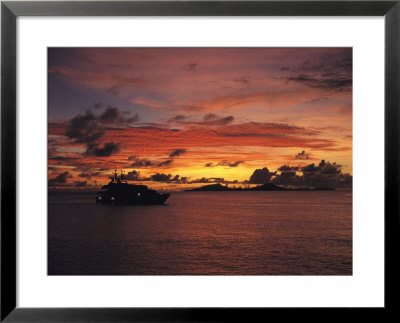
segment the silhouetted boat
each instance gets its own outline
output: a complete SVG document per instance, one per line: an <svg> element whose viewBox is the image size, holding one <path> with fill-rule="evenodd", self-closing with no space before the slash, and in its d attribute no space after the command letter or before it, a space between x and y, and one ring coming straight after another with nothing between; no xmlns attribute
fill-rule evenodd
<svg viewBox="0 0 400 323"><path fill-rule="evenodd" d="M103 186L101 191L98 192L96 198L96 203L101 203L115 205L121 205L125 204L136 205L146 205L163 204L168 198L171 194L161 194L154 190L150 189L144 185L138 185L128 184L126 180L124 180L124 175L122 172L120 177L117 176L117 172L115 168L114 176L108 184Z"/></svg>

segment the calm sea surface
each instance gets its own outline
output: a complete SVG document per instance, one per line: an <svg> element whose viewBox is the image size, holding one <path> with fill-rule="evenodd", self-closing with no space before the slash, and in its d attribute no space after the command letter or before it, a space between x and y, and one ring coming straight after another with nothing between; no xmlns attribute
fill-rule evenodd
<svg viewBox="0 0 400 323"><path fill-rule="evenodd" d="M48 274L53 275L352 275L352 195L350 191L286 191L282 192L184 192L172 194L166 205L154 206L110 206L95 203L95 193L49 193L48 224Z"/></svg>

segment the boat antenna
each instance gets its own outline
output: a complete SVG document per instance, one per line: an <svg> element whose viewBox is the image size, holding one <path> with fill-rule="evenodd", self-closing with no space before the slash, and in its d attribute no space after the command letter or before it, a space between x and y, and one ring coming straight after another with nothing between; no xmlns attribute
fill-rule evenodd
<svg viewBox="0 0 400 323"><path fill-rule="evenodd" d="M117 168L114 168L114 180L117 181Z"/></svg>

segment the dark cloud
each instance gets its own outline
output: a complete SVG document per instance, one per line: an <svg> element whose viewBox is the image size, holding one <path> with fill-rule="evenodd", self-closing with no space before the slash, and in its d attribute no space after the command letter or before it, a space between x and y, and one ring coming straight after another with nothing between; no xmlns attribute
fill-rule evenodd
<svg viewBox="0 0 400 323"><path fill-rule="evenodd" d="M180 177L180 175L174 175L170 174L160 173L156 172L158 173L148 176L150 177L144 178L140 178L140 176L138 176L139 179L137 180L146 181L152 181L168 183L179 183L181 184L189 182L187 177Z"/></svg>
<svg viewBox="0 0 400 323"><path fill-rule="evenodd" d="M129 158L127 159L133 161L133 163L129 166L134 167L149 167L154 165L155 164L151 161L147 159L142 159L138 158L134 159L129 159Z"/></svg>
<svg viewBox="0 0 400 323"><path fill-rule="evenodd" d="M112 123L116 121L117 121L120 116L119 110L117 108L113 107L107 107L107 108L104 112L104 113L99 116L99 120L103 123L105 124Z"/></svg>
<svg viewBox="0 0 400 323"><path fill-rule="evenodd" d="M224 178L214 177L209 179L211 180L209 181L214 182L220 183L227 182Z"/></svg>
<svg viewBox="0 0 400 323"><path fill-rule="evenodd" d="M125 117L130 113L121 113L117 108L109 106L100 116L94 115L89 108L83 115L78 115L69 120L66 130L66 136L71 139L75 139L75 143L83 143L87 146L86 155L92 155L102 157L107 157L119 151L119 143L109 142L104 143L103 147L101 147L99 142L105 133L106 127L110 125L117 126L125 126L138 120L138 116L137 114L133 117Z"/></svg>
<svg viewBox="0 0 400 323"><path fill-rule="evenodd" d="M160 130L162 129L168 131L173 131L172 129L168 129L164 124L154 123L140 123L136 124L141 128L139 129L153 129Z"/></svg>
<svg viewBox="0 0 400 323"><path fill-rule="evenodd" d="M196 179L189 182L191 183L210 183L210 179L203 177L199 179Z"/></svg>
<svg viewBox="0 0 400 323"><path fill-rule="evenodd" d="M102 148L100 148L97 146L88 148L87 153L89 155L93 155L99 157L108 157L115 153L117 153L119 150L119 143L110 142L106 142Z"/></svg>
<svg viewBox="0 0 400 323"><path fill-rule="evenodd" d="M186 71L196 71L197 69L198 64L196 63L189 63L185 65L184 65L183 69Z"/></svg>
<svg viewBox="0 0 400 323"><path fill-rule="evenodd" d="M305 185L317 187L321 186L326 187L352 187L352 176L349 174L343 174L341 170L342 166L334 162L332 163L322 160L318 165L312 164L306 166L302 168L303 174L303 181Z"/></svg>
<svg viewBox="0 0 400 323"><path fill-rule="evenodd" d="M177 149L173 151L172 151L169 156L171 158L179 156L185 154L187 150L185 149Z"/></svg>
<svg viewBox="0 0 400 323"><path fill-rule="evenodd" d="M239 166L239 165L244 163L244 161L243 161L229 162L226 160L224 160L220 162L215 166L220 166L235 167Z"/></svg>
<svg viewBox="0 0 400 323"><path fill-rule="evenodd" d="M218 164L214 164L211 162L207 163L203 166L208 167L215 167L219 166L228 167L235 167L239 166L239 165L244 163L245 162L241 160L233 162L228 162L227 160L223 160L217 163Z"/></svg>
<svg viewBox="0 0 400 323"><path fill-rule="evenodd" d="M88 146L93 144L99 140L104 134L104 130L100 129L97 118L91 111L92 110L87 110L84 115L78 115L71 119L66 129L66 136L71 139L75 139L75 143L84 143L88 145Z"/></svg>
<svg viewBox="0 0 400 323"><path fill-rule="evenodd" d="M157 167L167 166L173 163L173 159L169 159L158 163L145 158L139 158L134 155L128 157L128 161L132 161L131 167L137 167L141 168L148 167ZM171 152L170 157L174 157L178 156L182 154L187 150L184 149L178 149Z"/></svg>
<svg viewBox="0 0 400 323"><path fill-rule="evenodd" d="M277 173L275 172L270 172L267 167L263 167L265 168L253 170L254 171L249 180L249 183L256 184L263 184L269 182L270 182L272 176L273 176Z"/></svg>
<svg viewBox="0 0 400 323"><path fill-rule="evenodd" d="M203 120L207 122L210 121L212 121L218 118L218 116L212 113L207 113L209 114L204 115Z"/></svg>
<svg viewBox="0 0 400 323"><path fill-rule="evenodd" d="M103 108L103 104L100 102L95 102L97 103L93 103L91 106L95 109L99 109Z"/></svg>
<svg viewBox="0 0 400 323"><path fill-rule="evenodd" d="M295 67L291 68L288 77L287 75L287 80L304 84L310 87L315 88L339 91L351 91L352 85L352 58L351 49L344 49L341 54L334 55L328 54L312 60L307 60Z"/></svg>
<svg viewBox="0 0 400 323"><path fill-rule="evenodd" d="M331 164L332 163L327 162L326 164L325 160L322 160L319 165L321 174L325 174L332 175L338 174L341 172L341 168L342 166L335 163L335 162Z"/></svg>
<svg viewBox="0 0 400 323"><path fill-rule="evenodd" d="M99 116L99 121L104 124L128 124L132 123L137 122L139 121L139 117L137 113L132 117L125 117L126 113L121 113L118 108L110 106L108 106L104 112Z"/></svg>
<svg viewBox="0 0 400 323"><path fill-rule="evenodd" d="M296 186L300 186L303 184L302 181L302 177L298 176L297 176L295 171L283 171L285 172L281 172L281 174L277 174L272 180L272 184L273 183L277 185Z"/></svg>
<svg viewBox="0 0 400 323"><path fill-rule="evenodd" d="M282 185L301 187L321 187L344 188L352 188L352 175L342 173L342 166L334 162L332 163L321 160L319 164L317 165L313 163L302 167L296 167L284 165L278 169L282 173L275 175L272 179L273 184ZM297 175L295 169L299 172L302 172L302 175Z"/></svg>
<svg viewBox="0 0 400 323"><path fill-rule="evenodd" d="M126 175L125 173L125 178L128 180L135 181L139 181L141 180L140 176L140 172L139 172L135 170L134 170L130 172L129 171Z"/></svg>
<svg viewBox="0 0 400 323"><path fill-rule="evenodd" d="M329 175L320 173L304 173L303 178L303 186L322 187L345 188L350 188L352 185L352 176L349 174L341 174L343 173L333 174Z"/></svg>
<svg viewBox="0 0 400 323"><path fill-rule="evenodd" d="M171 159L167 160L166 160L158 164L158 166L162 167L163 166L167 166L173 163L173 160Z"/></svg>
<svg viewBox="0 0 400 323"><path fill-rule="evenodd" d="M50 186L56 186L58 184L63 184L67 183L67 179L71 177L73 177L68 173L70 172L66 171L58 175L54 178L53 179L49 179L48 184Z"/></svg>
<svg viewBox="0 0 400 323"><path fill-rule="evenodd" d="M202 177L202 178L192 180L188 183L194 184L199 183L224 183L226 182L224 178L210 178Z"/></svg>
<svg viewBox="0 0 400 323"><path fill-rule="evenodd" d="M311 164L310 164L301 168L302 172L318 172L319 170L317 166L316 167L314 163L313 163Z"/></svg>
<svg viewBox="0 0 400 323"><path fill-rule="evenodd" d="M348 90L352 85L352 80L344 77L340 78L329 78L313 77L306 75L302 74L300 75L288 77L288 80L303 83L309 86L314 88L325 89L336 89L342 91Z"/></svg>
<svg viewBox="0 0 400 323"><path fill-rule="evenodd" d="M279 170L277 171L286 172L291 171L295 171L299 170L299 166L291 166L287 165L283 165L277 169Z"/></svg>
<svg viewBox="0 0 400 323"><path fill-rule="evenodd" d="M141 177L139 172L134 170L134 171L128 173L127 178L128 180L137 181L151 181L169 183L187 183L188 179L187 177L180 177L180 175L175 175L162 173L158 173L151 175L148 177Z"/></svg>
<svg viewBox="0 0 400 323"><path fill-rule="evenodd" d="M303 173L313 173L317 172L323 174L338 174L341 172L341 168L342 166L335 163L325 162L325 160L321 160L321 161L317 166L313 163L303 167L301 169Z"/></svg>
<svg viewBox="0 0 400 323"><path fill-rule="evenodd" d="M233 116L221 117L218 116L218 115L211 113L207 113L209 114L204 115L203 120L202 122L197 122L197 124L212 125L225 125L230 123L233 122L234 118Z"/></svg>
<svg viewBox="0 0 400 323"><path fill-rule="evenodd" d="M206 124L211 125L225 125L233 122L234 121L234 117L232 116L226 116L228 117L224 117L213 119L214 120L205 121Z"/></svg>
<svg viewBox="0 0 400 323"><path fill-rule="evenodd" d="M150 176L150 180L160 182L170 182L171 180L172 175L171 174L157 173L155 174Z"/></svg>
<svg viewBox="0 0 400 323"><path fill-rule="evenodd" d="M231 116L221 117L217 115L212 113L207 113L209 114L204 115L202 119L200 120L190 120L189 116L182 115L178 115L169 119L168 118L168 122L175 122L180 124L198 126L208 125L215 126L222 126L233 122L235 117Z"/></svg>
<svg viewBox="0 0 400 323"><path fill-rule="evenodd" d="M180 175L174 175L176 176L171 175L170 178L170 182L177 183L179 183L184 184L182 183L187 183L188 178L186 177L180 177Z"/></svg>
<svg viewBox="0 0 400 323"><path fill-rule="evenodd" d="M307 153L305 152L307 151L302 150L304 151L300 151L302 152L296 154L295 157L295 159L300 160L305 160L310 158L309 154Z"/></svg>
<svg viewBox="0 0 400 323"><path fill-rule="evenodd" d="M180 176L179 175L175 175L171 180L173 182L180 182Z"/></svg>
<svg viewBox="0 0 400 323"><path fill-rule="evenodd" d="M169 119L168 118L168 122L178 122L186 120L188 117L184 115L177 115L173 117Z"/></svg>

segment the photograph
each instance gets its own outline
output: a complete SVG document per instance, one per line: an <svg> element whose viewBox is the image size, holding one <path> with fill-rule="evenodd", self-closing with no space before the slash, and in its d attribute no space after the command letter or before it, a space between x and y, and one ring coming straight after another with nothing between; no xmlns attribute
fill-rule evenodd
<svg viewBox="0 0 400 323"><path fill-rule="evenodd" d="M47 196L47 275L194 275L351 276L353 272L353 47L47 47L47 54Z"/></svg>

